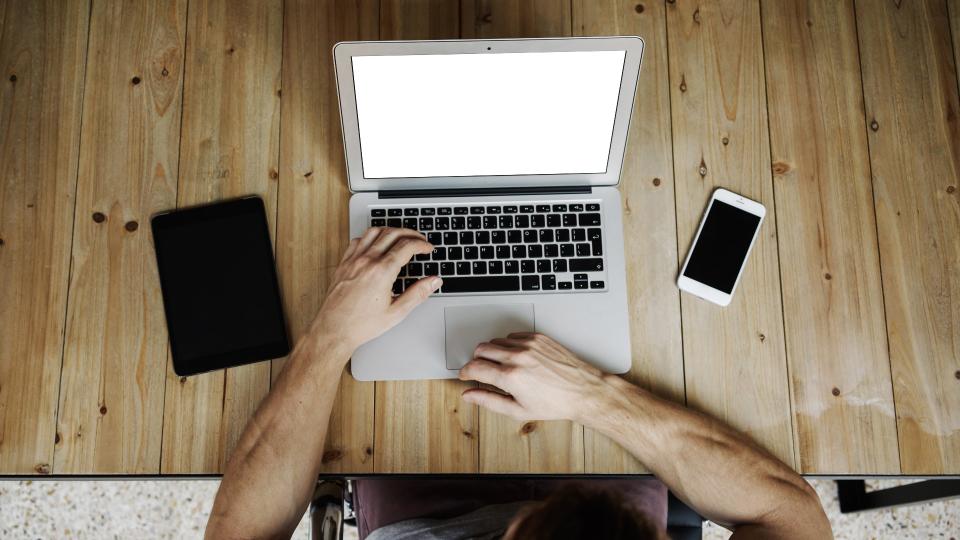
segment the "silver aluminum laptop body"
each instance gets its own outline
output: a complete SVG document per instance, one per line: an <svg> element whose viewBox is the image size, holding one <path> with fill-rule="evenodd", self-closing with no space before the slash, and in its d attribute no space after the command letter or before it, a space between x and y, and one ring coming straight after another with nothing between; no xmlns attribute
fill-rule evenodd
<svg viewBox="0 0 960 540"><path fill-rule="evenodd" d="M352 359L352 374L357 380L454 379L479 342L517 332L534 331L547 334L605 372L624 373L632 367L620 195L617 190L644 43L636 37L340 43L334 49L347 169L350 188L350 236L357 237L372 225L416 227L438 247L433 256L406 266L395 284L395 292L422 275L441 274L445 286L397 326L357 350Z"/></svg>

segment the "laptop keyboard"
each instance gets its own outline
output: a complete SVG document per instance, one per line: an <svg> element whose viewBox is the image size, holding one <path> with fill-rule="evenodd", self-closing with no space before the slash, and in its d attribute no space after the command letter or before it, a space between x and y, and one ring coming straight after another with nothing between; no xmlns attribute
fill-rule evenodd
<svg viewBox="0 0 960 540"><path fill-rule="evenodd" d="M591 292L606 289L606 275L603 248L600 202L543 203L374 206L370 208L369 225L409 228L421 232L435 248L431 254L418 255L402 269L393 286L393 294L398 294L424 276L439 275L445 281L438 294L495 293Z"/></svg>

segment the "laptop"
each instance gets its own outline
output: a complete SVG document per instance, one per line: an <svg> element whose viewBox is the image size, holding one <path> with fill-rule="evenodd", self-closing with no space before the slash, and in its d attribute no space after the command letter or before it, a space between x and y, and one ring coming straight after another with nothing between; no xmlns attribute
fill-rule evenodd
<svg viewBox="0 0 960 540"><path fill-rule="evenodd" d="M350 197L350 237L357 237L370 227L402 227L421 231L436 248L430 255L419 255L402 269L392 287L396 295L423 276L440 275L444 286L394 328L358 349L352 359L352 375L359 380L455 379L478 343L515 332L539 332L550 336L606 373L624 373L631 365L621 206L618 186L644 43L639 37L363 42L338 42L334 52Z"/></svg>

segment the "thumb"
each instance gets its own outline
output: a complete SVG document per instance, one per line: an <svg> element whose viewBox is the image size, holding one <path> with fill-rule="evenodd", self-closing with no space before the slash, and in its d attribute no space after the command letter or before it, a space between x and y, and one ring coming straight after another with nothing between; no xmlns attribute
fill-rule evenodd
<svg viewBox="0 0 960 540"><path fill-rule="evenodd" d="M442 284L441 278L434 276L420 279L415 284L408 288L399 296L394 300L392 308L396 315L401 319L405 317L416 307L428 298L430 294L438 290Z"/></svg>

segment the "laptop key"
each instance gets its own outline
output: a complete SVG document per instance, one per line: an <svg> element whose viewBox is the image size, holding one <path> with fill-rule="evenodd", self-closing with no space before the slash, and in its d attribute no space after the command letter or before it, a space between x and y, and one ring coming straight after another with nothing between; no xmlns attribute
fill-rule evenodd
<svg viewBox="0 0 960 540"><path fill-rule="evenodd" d="M574 281L574 288L578 290L587 289L588 287L588 282L586 281Z"/></svg>
<svg viewBox="0 0 960 540"><path fill-rule="evenodd" d="M471 216L467 218L467 229L481 229L482 219L478 216Z"/></svg>
<svg viewBox="0 0 960 540"><path fill-rule="evenodd" d="M566 212L567 210L567 205L563 204L554 204L552 207L553 212Z"/></svg>
<svg viewBox="0 0 960 540"><path fill-rule="evenodd" d="M411 277L418 277L423 276L423 264L414 262L407 265L407 271L408 269L407 275Z"/></svg>
<svg viewBox="0 0 960 540"><path fill-rule="evenodd" d="M448 245L454 245L458 244L458 234L455 232L445 232L442 237L443 239L443 244Z"/></svg>
<svg viewBox="0 0 960 540"><path fill-rule="evenodd" d="M557 287L561 290L569 290L573 288L573 283L568 281L563 281L565 282L559 282Z"/></svg>
<svg viewBox="0 0 960 540"><path fill-rule="evenodd" d="M539 276L535 275L525 275L521 277L523 290L533 290L535 291L540 290L540 280Z"/></svg>
<svg viewBox="0 0 960 540"><path fill-rule="evenodd" d="M555 258L559 256L559 249L557 244L545 244L544 247L544 256L550 258Z"/></svg>
<svg viewBox="0 0 960 540"><path fill-rule="evenodd" d="M549 212L552 210L551 209L550 205L536 205L536 211L539 212Z"/></svg>
<svg viewBox="0 0 960 540"><path fill-rule="evenodd" d="M489 216L484 216L482 221L484 229L493 229L497 228L497 216L493 216L487 215Z"/></svg>
<svg viewBox="0 0 960 540"><path fill-rule="evenodd" d="M576 272L603 271L603 258L583 258L581 259L571 259L569 262L570 271Z"/></svg>
<svg viewBox="0 0 960 540"><path fill-rule="evenodd" d="M387 216L390 217L398 217L402 216L403 213L402 209L398 208L389 208L391 209L387 209Z"/></svg>
<svg viewBox="0 0 960 540"><path fill-rule="evenodd" d="M414 256L414 260L419 261L429 261L431 257L431 254L418 254Z"/></svg>
<svg viewBox="0 0 960 540"><path fill-rule="evenodd" d="M464 258L468 260L473 260L477 259L479 254L477 246L467 246L463 248L464 252Z"/></svg>
<svg viewBox="0 0 960 540"><path fill-rule="evenodd" d="M371 216L374 217L385 217L386 213L385 209L379 208L375 209L371 209Z"/></svg>
<svg viewBox="0 0 960 540"><path fill-rule="evenodd" d="M530 229L522 231L524 243L537 243L537 231Z"/></svg>
<svg viewBox="0 0 960 540"><path fill-rule="evenodd" d="M522 245L513 245L512 248L512 257L516 259L525 259L527 256L527 251L526 246Z"/></svg>
<svg viewBox="0 0 960 540"><path fill-rule="evenodd" d="M558 214L549 214L546 219L546 225L549 227L553 227L555 228L561 226L561 216Z"/></svg>
<svg viewBox="0 0 960 540"><path fill-rule="evenodd" d="M447 259L447 249L444 247L435 247L432 254L433 261L441 261Z"/></svg>
<svg viewBox="0 0 960 540"><path fill-rule="evenodd" d="M465 231L460 233L460 244L467 245L474 243L474 233L471 231Z"/></svg>
<svg viewBox="0 0 960 540"><path fill-rule="evenodd" d="M407 289L414 285L418 280L414 279L407 278L403 280L404 282L404 288Z"/></svg>
<svg viewBox="0 0 960 540"><path fill-rule="evenodd" d="M530 216L526 215L519 215L515 217L514 223L516 228L528 228L530 225Z"/></svg>
<svg viewBox="0 0 960 540"><path fill-rule="evenodd" d="M582 242L586 240L586 229L572 229L572 238L574 242Z"/></svg>
<svg viewBox="0 0 960 540"><path fill-rule="evenodd" d="M432 263L424 263L424 276L434 276L439 275L439 264L431 262Z"/></svg>
<svg viewBox="0 0 960 540"><path fill-rule="evenodd" d="M426 236L428 242L436 246L442 243L442 234L434 232L429 232Z"/></svg>
<svg viewBox="0 0 960 540"><path fill-rule="evenodd" d="M403 281L402 279L398 279L393 283L392 290L393 294L398 295L402 293L403 291Z"/></svg>
<svg viewBox="0 0 960 540"><path fill-rule="evenodd" d="M449 247L448 250L448 260L462 260L463 256L462 248L458 247Z"/></svg>
<svg viewBox="0 0 960 540"><path fill-rule="evenodd" d="M503 261L489 261L489 274L503 274Z"/></svg>
<svg viewBox="0 0 960 540"><path fill-rule="evenodd" d="M518 230L511 230L507 232L507 237L508 243L513 244L518 244L522 242L522 231Z"/></svg>
<svg viewBox="0 0 960 540"><path fill-rule="evenodd" d="M402 223L402 219L400 218L388 218L387 221L387 226L396 228L400 228L403 226Z"/></svg>
<svg viewBox="0 0 960 540"><path fill-rule="evenodd" d="M504 262L504 267L505 273L510 274L515 274L519 273L519 265L518 261L514 260L509 260Z"/></svg>
<svg viewBox="0 0 960 540"><path fill-rule="evenodd" d="M495 249L496 253L496 257L499 259L505 259L510 258L511 254L511 247L506 245L497 245Z"/></svg>
<svg viewBox="0 0 960 540"><path fill-rule="evenodd" d="M520 290L520 280L518 276L511 276L503 275L499 276L467 277L445 278L441 291L443 293L497 292L504 291L516 291Z"/></svg>
<svg viewBox="0 0 960 540"><path fill-rule="evenodd" d="M521 213L525 214L529 214L534 212L534 206L532 205L521 205L519 209Z"/></svg>
<svg viewBox="0 0 960 540"><path fill-rule="evenodd" d="M530 274L535 272L535 264L533 260L524 260L520 262L521 266L521 272L525 274Z"/></svg>
<svg viewBox="0 0 960 540"><path fill-rule="evenodd" d="M565 243L560 245L560 256L565 257L574 257L574 245L569 243Z"/></svg>
<svg viewBox="0 0 960 540"><path fill-rule="evenodd" d="M450 218L446 217L437 217L435 220L435 228L438 230L448 230L450 227Z"/></svg>
<svg viewBox="0 0 960 540"><path fill-rule="evenodd" d="M404 215L407 216L418 216L419 214L419 209L417 208L405 208L404 211Z"/></svg>
<svg viewBox="0 0 960 540"><path fill-rule="evenodd" d="M543 257L543 250L541 245L537 244L528 246L528 258L539 258Z"/></svg>
<svg viewBox="0 0 960 540"><path fill-rule="evenodd" d="M567 272L567 264L566 260L562 259L553 259L553 273L563 273Z"/></svg>
<svg viewBox="0 0 960 540"><path fill-rule="evenodd" d="M488 206L485 211L489 214L500 214L501 212L501 207L497 206Z"/></svg>
<svg viewBox="0 0 960 540"><path fill-rule="evenodd" d="M569 206L569 210L572 212L581 212L585 209L583 204L572 204L570 205Z"/></svg>
<svg viewBox="0 0 960 540"><path fill-rule="evenodd" d="M545 259L540 259L536 261L537 272L543 274L551 272L551 265L549 260Z"/></svg>
<svg viewBox="0 0 960 540"><path fill-rule="evenodd" d="M469 275L471 268L471 263L465 261L461 262L456 262L456 271L457 275Z"/></svg>
<svg viewBox="0 0 960 540"><path fill-rule="evenodd" d="M543 290L556 290L556 276L552 275L544 275L540 277Z"/></svg>
<svg viewBox="0 0 960 540"><path fill-rule="evenodd" d="M588 275L584 273L576 273L578 274L574 274L574 280L586 280L588 279Z"/></svg>
<svg viewBox="0 0 960 540"><path fill-rule="evenodd" d="M374 227L382 227L386 226L386 220L382 218L375 218L371 219L371 226Z"/></svg>
<svg viewBox="0 0 960 540"><path fill-rule="evenodd" d="M536 228L543 228L545 225L545 219L543 215L532 215L531 218L531 227Z"/></svg>
<svg viewBox="0 0 960 540"><path fill-rule="evenodd" d="M420 218L419 223L419 230L426 231L433 230L433 218Z"/></svg>
<svg viewBox="0 0 960 540"><path fill-rule="evenodd" d="M586 205L586 210L592 212L596 212L600 210L600 205L595 203L591 203Z"/></svg>
<svg viewBox="0 0 960 540"><path fill-rule="evenodd" d="M497 244L504 244L507 240L505 231L493 231L491 234L491 239L492 243Z"/></svg>
<svg viewBox="0 0 960 540"><path fill-rule="evenodd" d="M484 214L485 212L485 208L481 206L476 206L478 207L470 207L470 213L473 214Z"/></svg>
<svg viewBox="0 0 960 540"><path fill-rule="evenodd" d="M454 275L455 271L455 264L452 262L441 262L440 265L440 275L445 276Z"/></svg>
<svg viewBox="0 0 960 540"><path fill-rule="evenodd" d="M563 214L562 218L562 222L564 227L572 227L577 225L577 217L576 219L577 214L571 214Z"/></svg>
<svg viewBox="0 0 960 540"><path fill-rule="evenodd" d="M480 247L480 259L494 259L494 247L489 245L485 245Z"/></svg>
<svg viewBox="0 0 960 540"><path fill-rule="evenodd" d="M442 208L438 208L438 215L445 216L445 215L449 215L452 213L452 209L449 207L440 207Z"/></svg>
<svg viewBox="0 0 960 540"><path fill-rule="evenodd" d="M560 229L555 232L555 241L559 243L564 242L570 242L570 231L566 229Z"/></svg>
<svg viewBox="0 0 960 540"><path fill-rule="evenodd" d="M596 226L600 225L601 218L599 213L585 213L581 214L578 214L578 222L580 226Z"/></svg>
<svg viewBox="0 0 960 540"><path fill-rule="evenodd" d="M454 216L456 217L451 218L451 230L462 230L466 228L466 222L464 217L460 217Z"/></svg>
<svg viewBox="0 0 960 540"><path fill-rule="evenodd" d="M404 218L403 221L403 227L406 228L416 230L417 228L417 219L415 218Z"/></svg>
<svg viewBox="0 0 960 540"><path fill-rule="evenodd" d="M487 274L487 263L483 261L474 261L472 264L472 273L476 275L479 274Z"/></svg>
<svg viewBox="0 0 960 540"><path fill-rule="evenodd" d="M513 227L513 215L501 215L498 219L498 227L502 229L508 229Z"/></svg>
<svg viewBox="0 0 960 540"><path fill-rule="evenodd" d="M506 214L516 214L518 211L518 207L516 206L504 206L502 211Z"/></svg>
<svg viewBox="0 0 960 540"><path fill-rule="evenodd" d="M579 257L590 257L590 251L591 245L587 243L577 243L576 246L576 255Z"/></svg>
<svg viewBox="0 0 960 540"><path fill-rule="evenodd" d="M460 206L456 207L455 206L453 210L454 215L465 215L469 213L469 211L468 207Z"/></svg>
<svg viewBox="0 0 960 540"><path fill-rule="evenodd" d="M490 244L490 231L476 231L476 244Z"/></svg>
<svg viewBox="0 0 960 540"><path fill-rule="evenodd" d="M434 208L422 208L421 211L421 215L426 216L432 216L436 214L436 209Z"/></svg>
<svg viewBox="0 0 960 540"><path fill-rule="evenodd" d="M554 231L550 229L543 229L539 231L539 243L550 243L554 241Z"/></svg>
<svg viewBox="0 0 960 540"><path fill-rule="evenodd" d="M604 282L602 281L590 281L590 288L593 289L600 289L604 288Z"/></svg>

